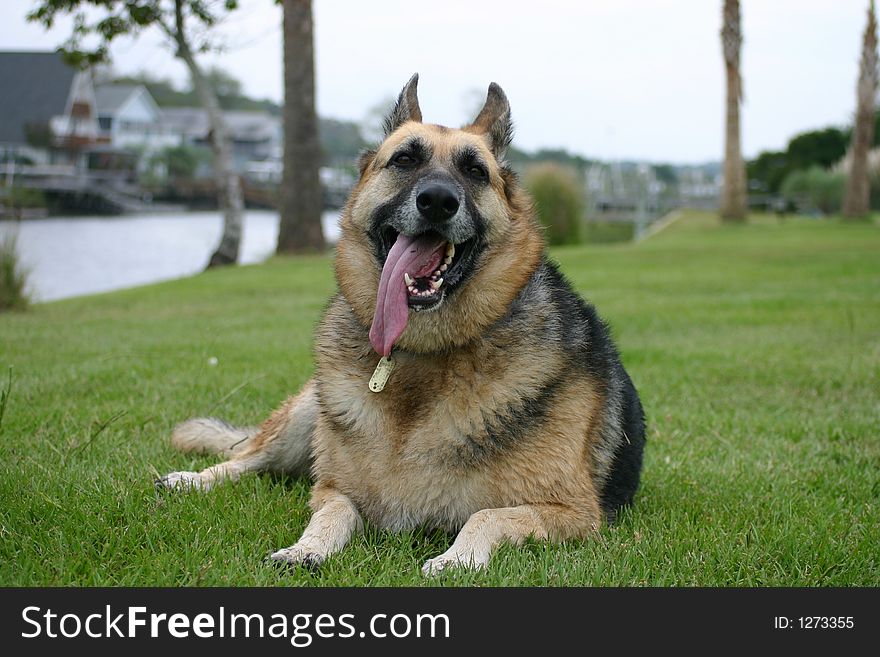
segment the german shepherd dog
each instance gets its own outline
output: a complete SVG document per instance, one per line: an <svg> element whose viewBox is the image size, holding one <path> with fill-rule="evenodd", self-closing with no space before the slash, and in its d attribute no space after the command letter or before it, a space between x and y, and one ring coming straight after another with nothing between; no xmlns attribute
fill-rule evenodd
<svg viewBox="0 0 880 657"><path fill-rule="evenodd" d="M240 429L210 418L189 420L173 430L172 443L182 450L225 453L231 459L200 472L173 472L157 482L160 487L205 489L253 470L313 475L312 517L299 541L270 555L275 561L315 566L342 549L366 521L394 531L424 526L459 533L447 551L423 564L426 575L451 567L484 568L499 542L520 543L529 537L556 541L587 536L632 501L639 483L644 441L644 418L639 398L601 319L573 290L546 255L545 243L530 200L503 158L513 136L509 105L502 88L491 83L484 107L472 123L458 130L422 122L415 75L404 88L386 121L385 140L359 160L360 177L342 214L334 267L339 290L328 306L316 332L315 376L258 428Z"/></svg>

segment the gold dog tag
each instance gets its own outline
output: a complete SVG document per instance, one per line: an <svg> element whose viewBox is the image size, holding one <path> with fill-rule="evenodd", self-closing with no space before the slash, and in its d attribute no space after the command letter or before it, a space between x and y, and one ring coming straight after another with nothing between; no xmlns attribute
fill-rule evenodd
<svg viewBox="0 0 880 657"><path fill-rule="evenodd" d="M395 362L391 356L379 358L380 359L369 382L369 386L370 390L376 393L381 392L384 388L395 366Z"/></svg>

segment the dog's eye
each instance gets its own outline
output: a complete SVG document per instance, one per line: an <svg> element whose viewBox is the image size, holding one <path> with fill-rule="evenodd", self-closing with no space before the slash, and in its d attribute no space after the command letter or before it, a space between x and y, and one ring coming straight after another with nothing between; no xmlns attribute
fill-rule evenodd
<svg viewBox="0 0 880 657"><path fill-rule="evenodd" d="M391 163L396 166L403 167L411 167L417 164L418 160L413 156L409 154L405 153L400 153L392 158Z"/></svg>
<svg viewBox="0 0 880 657"><path fill-rule="evenodd" d="M467 168L467 172L470 177L476 180L480 181L484 181L488 178L488 174L485 168L479 165L472 165Z"/></svg>

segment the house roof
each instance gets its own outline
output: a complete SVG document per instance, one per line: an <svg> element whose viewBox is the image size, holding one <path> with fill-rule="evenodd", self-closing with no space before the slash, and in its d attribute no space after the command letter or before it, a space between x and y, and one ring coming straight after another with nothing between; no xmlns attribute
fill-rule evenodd
<svg viewBox="0 0 880 657"><path fill-rule="evenodd" d="M98 116L109 116L115 114L131 97L135 93L144 88L142 85L128 84L104 84L95 86L95 94Z"/></svg>
<svg viewBox="0 0 880 657"><path fill-rule="evenodd" d="M223 115L233 139L240 141L251 141L258 142L271 140L277 134L280 127L280 119L265 112L257 111L224 111ZM165 123L175 131L196 139L206 139L210 131L207 112L201 108L183 107L164 107L162 111Z"/></svg>
<svg viewBox="0 0 880 657"><path fill-rule="evenodd" d="M173 131L192 137L196 137L200 138L206 135L209 131L206 111L199 108L183 107L162 107L161 110L164 123L172 128Z"/></svg>
<svg viewBox="0 0 880 657"><path fill-rule="evenodd" d="M0 52L0 143L22 143L26 142L25 125L30 124L46 124L54 116L64 114L71 89L77 70L65 63L60 53L52 52Z"/></svg>

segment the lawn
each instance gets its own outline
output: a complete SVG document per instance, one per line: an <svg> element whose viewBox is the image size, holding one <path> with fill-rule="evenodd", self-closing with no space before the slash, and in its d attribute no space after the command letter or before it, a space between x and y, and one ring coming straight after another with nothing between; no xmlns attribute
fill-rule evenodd
<svg viewBox="0 0 880 657"><path fill-rule="evenodd" d="M467 585L672 585L681 586L880 585L880 226L755 217L747 226L720 226L712 216L691 214L642 244L571 247L552 252L570 278L611 324L629 371L642 396L650 426L643 481L636 505L614 526L587 540L501 548L486 572L448 575L440 582ZM422 585L422 561L446 549L451 538L437 531L393 534L371 528L317 572L275 569L262 561L273 550L295 542L308 520L308 482L253 475L205 494L158 493L152 485L155 473L199 469L214 461L173 452L166 439L174 423L209 413L240 424L256 423L311 375L311 334L333 285L330 257L304 257L215 272L143 288L40 305L28 312L0 315L0 392L11 385L0 429L0 585Z"/></svg>

